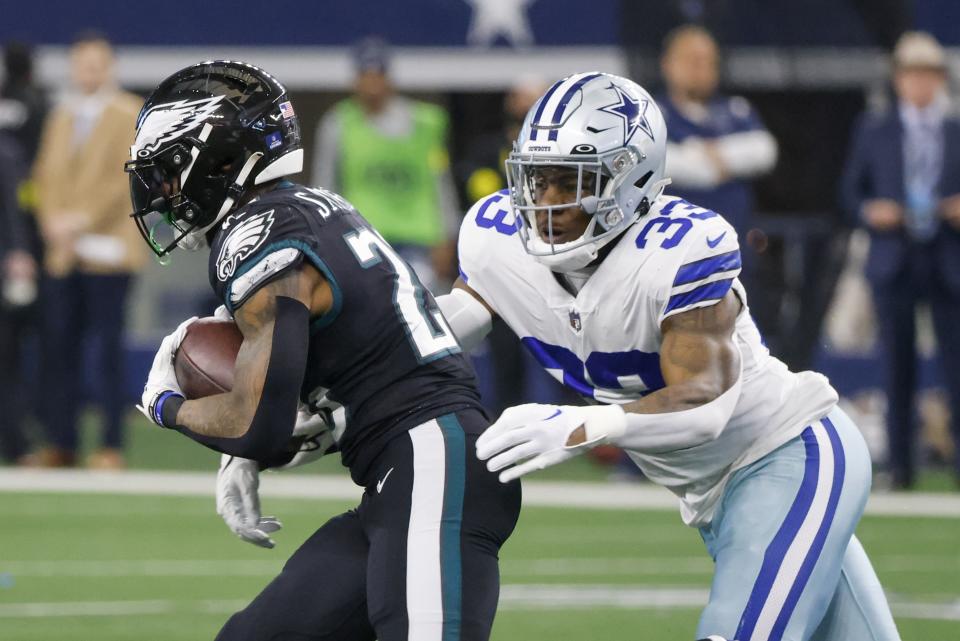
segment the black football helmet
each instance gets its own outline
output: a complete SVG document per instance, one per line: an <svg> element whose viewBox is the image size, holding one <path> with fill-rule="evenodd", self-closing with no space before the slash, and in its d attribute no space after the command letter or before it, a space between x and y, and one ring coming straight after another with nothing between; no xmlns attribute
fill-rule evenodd
<svg viewBox="0 0 960 641"><path fill-rule="evenodd" d="M207 246L207 235L236 205L243 193L250 188L302 170L303 154L298 120L283 86L275 78L256 66L234 61L207 61L185 68L164 80L147 100L138 116L136 138L124 170L129 173L134 220L148 245L161 259L176 247L196 249Z"/></svg>

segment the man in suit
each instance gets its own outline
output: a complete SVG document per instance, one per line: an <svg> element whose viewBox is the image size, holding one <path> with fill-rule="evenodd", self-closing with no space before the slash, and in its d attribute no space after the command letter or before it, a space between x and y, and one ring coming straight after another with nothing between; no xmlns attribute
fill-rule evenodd
<svg viewBox="0 0 960 641"><path fill-rule="evenodd" d="M118 89L113 80L113 53L109 41L97 34L84 34L76 40L70 52L73 93L53 111L46 122L34 168L38 202L37 214L45 246L43 302L44 330L44 378L47 397L45 422L51 446L36 453L31 462L38 465L63 466L76 464L78 410L84 386L81 365L85 343L89 341L97 363L90 379L104 412L102 448L93 454L87 464L100 468L122 468L123 362L122 341L125 303L133 275L142 267L145 257L135 226L129 223L129 185L122 168L128 156L142 99Z"/></svg>
<svg viewBox="0 0 960 641"><path fill-rule="evenodd" d="M902 36L893 53L895 105L887 114L864 114L856 125L842 185L845 205L851 217L870 231L871 245L865 271L873 289L882 345L888 359L888 426L891 474L894 487L909 488L915 481L914 439L916 423L913 404L917 378L914 314L918 301L927 300L931 307L943 374L952 411L952 429L955 441L960 442L960 294L960 121L950 114L946 90L947 72L945 53L935 39L926 33L910 32ZM960 451L955 460L955 470L960 481Z"/></svg>

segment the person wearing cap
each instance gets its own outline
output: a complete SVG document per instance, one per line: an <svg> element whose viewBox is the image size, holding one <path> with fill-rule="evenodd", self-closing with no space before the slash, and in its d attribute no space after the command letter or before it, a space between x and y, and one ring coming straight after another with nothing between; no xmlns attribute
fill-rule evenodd
<svg viewBox="0 0 960 641"><path fill-rule="evenodd" d="M354 51L355 77L353 95L335 105L322 119L318 127L313 162L313 181L316 185L336 191L352 203L414 269L425 286L433 292L443 291L452 282L456 236L459 228L459 208L447 154L448 114L438 106L408 99L395 93L389 74L390 52L384 40L369 38L359 42Z"/></svg>
<svg viewBox="0 0 960 641"><path fill-rule="evenodd" d="M855 126L842 183L844 206L853 222L869 230L871 244L864 272L872 287L879 328L879 338L887 360L886 390L888 401L889 470L894 488L910 488L915 480L915 391L917 384L915 309L921 300L930 303L944 381L952 413L954 441L960 443L960 334L955 330L960 322L960 121L951 113L947 90L947 63L944 49L929 33L907 32L900 38L893 53L893 86L896 100L889 112L863 114ZM956 448L954 470L960 482L960 448Z"/></svg>

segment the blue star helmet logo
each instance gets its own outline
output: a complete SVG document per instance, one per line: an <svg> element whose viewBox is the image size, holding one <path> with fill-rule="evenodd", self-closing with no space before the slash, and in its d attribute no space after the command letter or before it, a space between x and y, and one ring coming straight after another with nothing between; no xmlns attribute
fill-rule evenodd
<svg viewBox="0 0 960 641"><path fill-rule="evenodd" d="M650 101L646 99L635 100L619 86L612 83L608 88L615 90L618 96L618 101L600 108L599 110L623 118L624 136L624 142L628 143L638 129L644 132L650 139L654 140L652 129L645 115Z"/></svg>

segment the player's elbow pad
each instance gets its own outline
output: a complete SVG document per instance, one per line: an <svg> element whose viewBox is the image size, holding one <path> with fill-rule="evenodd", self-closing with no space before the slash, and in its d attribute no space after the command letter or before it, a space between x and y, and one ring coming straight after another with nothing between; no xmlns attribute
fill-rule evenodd
<svg viewBox="0 0 960 641"><path fill-rule="evenodd" d="M742 386L740 377L728 390L715 399L702 405L684 411L653 414L640 414L620 411L622 419L617 416L605 421L603 426L597 426L602 433L590 433L590 424L586 425L588 440L603 438L609 443L625 449L647 454L654 454L689 448L709 442L719 437L734 411L740 396Z"/></svg>
<svg viewBox="0 0 960 641"><path fill-rule="evenodd" d="M449 294L438 296L436 301L443 315L447 321L464 351L469 351L476 347L492 329L492 316L490 312L484 305L468 292L459 288L453 288Z"/></svg>
<svg viewBox="0 0 960 641"><path fill-rule="evenodd" d="M306 368L309 338L309 311L300 301L285 297L277 297L275 319L270 357L259 402L249 426L243 435L235 438L213 437L199 435L182 426L174 428L191 438L215 450L234 456L255 460L266 466L289 459L289 446L297 416L299 396Z"/></svg>

